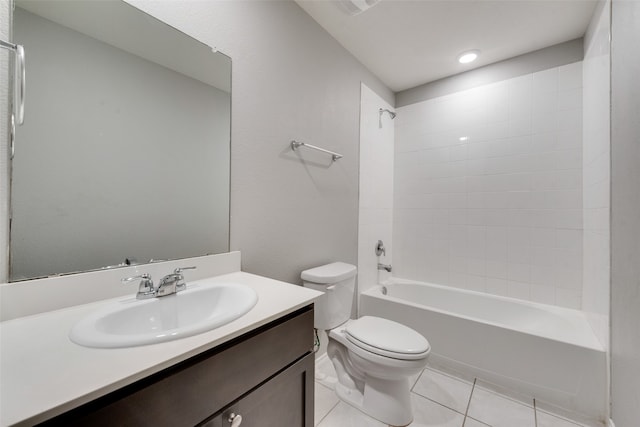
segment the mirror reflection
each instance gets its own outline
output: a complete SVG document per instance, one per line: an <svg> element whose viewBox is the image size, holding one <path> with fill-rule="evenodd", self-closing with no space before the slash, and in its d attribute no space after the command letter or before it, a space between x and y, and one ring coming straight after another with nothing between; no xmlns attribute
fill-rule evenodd
<svg viewBox="0 0 640 427"><path fill-rule="evenodd" d="M225 252L229 250L229 196L231 59L121 1L28 1L16 1L13 25L14 41L25 46L27 61L27 86L25 124L17 129L12 172L11 281L123 265Z"/></svg>

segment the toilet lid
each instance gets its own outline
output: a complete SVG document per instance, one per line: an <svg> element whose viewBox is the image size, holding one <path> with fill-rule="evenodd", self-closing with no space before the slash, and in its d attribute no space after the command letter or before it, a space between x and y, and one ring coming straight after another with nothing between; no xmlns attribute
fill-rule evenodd
<svg viewBox="0 0 640 427"><path fill-rule="evenodd" d="M402 324L386 319L368 316L364 316L348 324L345 330L347 339L354 344L364 349L383 356L392 357L400 359L419 359L424 357L430 350L429 342L420 334L414 330Z"/></svg>

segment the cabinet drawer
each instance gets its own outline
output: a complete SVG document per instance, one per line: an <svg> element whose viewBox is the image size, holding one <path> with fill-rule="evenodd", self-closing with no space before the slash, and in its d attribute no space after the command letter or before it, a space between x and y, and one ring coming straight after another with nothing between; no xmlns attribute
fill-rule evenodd
<svg viewBox="0 0 640 427"><path fill-rule="evenodd" d="M213 349L50 420L42 425L86 426L168 426L175 427L196 425L222 409L275 374L310 352L313 346L313 307L308 306Z"/></svg>

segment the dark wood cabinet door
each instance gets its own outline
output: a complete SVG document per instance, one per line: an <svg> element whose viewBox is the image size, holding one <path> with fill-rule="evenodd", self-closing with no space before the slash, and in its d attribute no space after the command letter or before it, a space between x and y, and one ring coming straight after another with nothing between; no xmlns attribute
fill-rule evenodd
<svg viewBox="0 0 640 427"><path fill-rule="evenodd" d="M314 421L314 354L311 353L225 409L217 416L201 425L201 427L232 427L231 414L243 417L239 427L313 427Z"/></svg>

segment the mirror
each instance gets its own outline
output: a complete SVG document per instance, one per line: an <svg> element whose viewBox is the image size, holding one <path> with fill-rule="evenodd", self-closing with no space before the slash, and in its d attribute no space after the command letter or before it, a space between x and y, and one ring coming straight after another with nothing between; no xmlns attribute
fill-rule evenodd
<svg viewBox="0 0 640 427"><path fill-rule="evenodd" d="M230 127L231 59L120 0L82 1L16 1L13 20L14 42L25 46L27 88L24 126L17 128L12 167L10 281L14 281L139 263L229 252Z"/></svg>

